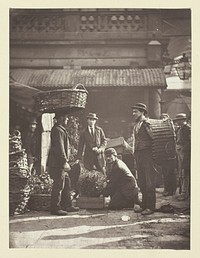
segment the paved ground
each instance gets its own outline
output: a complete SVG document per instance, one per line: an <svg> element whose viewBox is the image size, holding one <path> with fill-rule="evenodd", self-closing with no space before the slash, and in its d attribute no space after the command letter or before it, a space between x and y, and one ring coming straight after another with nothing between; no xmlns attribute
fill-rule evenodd
<svg viewBox="0 0 200 258"><path fill-rule="evenodd" d="M161 193L162 189L157 189L157 209L164 204L170 203L175 209L174 213L170 213L156 212L152 215L146 216L136 213L132 209L119 211L97 210L81 210L77 213L71 213L65 217L53 216L46 212L29 212L23 215L14 216L10 217L10 248L55 248L78 249L165 249L190 250L190 226L189 201L178 201L173 197L162 197ZM130 220L123 221L124 216Z"/></svg>

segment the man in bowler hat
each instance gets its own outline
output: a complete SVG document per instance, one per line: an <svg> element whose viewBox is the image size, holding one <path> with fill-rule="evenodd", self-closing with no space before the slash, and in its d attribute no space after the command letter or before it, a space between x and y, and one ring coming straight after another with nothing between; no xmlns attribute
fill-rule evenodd
<svg viewBox="0 0 200 258"><path fill-rule="evenodd" d="M145 116L147 115L147 108L145 104L141 103L138 103L132 107L133 117L136 123L133 130L133 139L134 153L136 161L136 165L138 176L138 182L142 196L142 203L141 208L134 211L141 212L142 215L149 215L153 213L155 209L156 201L156 194L155 190L156 182L156 174L153 161L152 154L152 135L153 137L152 131L150 127L150 124Z"/></svg>
<svg viewBox="0 0 200 258"><path fill-rule="evenodd" d="M178 169L180 185L180 189L181 195L177 199L181 201L186 199L189 197L190 181L190 169L191 149L191 128L189 124L187 122L187 117L185 113L181 113L177 114L175 119L173 119L174 123L176 123L178 127L176 133L176 146L178 165Z"/></svg>
<svg viewBox="0 0 200 258"><path fill-rule="evenodd" d="M78 162L83 159L83 163L85 168L89 170L97 169L99 171L104 172L105 163L104 152L107 142L103 129L96 125L98 118L95 113L89 113L87 117L87 126L83 131L80 136L78 151L77 158L77 162Z"/></svg>
<svg viewBox="0 0 200 258"><path fill-rule="evenodd" d="M68 164L69 158L69 137L65 127L68 121L68 114L65 112L59 111L55 113L56 122L51 131L51 145L47 161L48 171L51 177L54 181L51 196L51 214L61 216L67 215L67 212L72 212L80 210L78 207L73 207L70 192L70 184L71 186L70 178L68 173L71 169L69 163Z"/></svg>

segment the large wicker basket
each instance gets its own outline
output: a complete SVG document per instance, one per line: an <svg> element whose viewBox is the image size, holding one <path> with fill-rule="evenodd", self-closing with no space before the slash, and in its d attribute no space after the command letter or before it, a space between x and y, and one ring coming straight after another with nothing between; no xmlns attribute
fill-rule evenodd
<svg viewBox="0 0 200 258"><path fill-rule="evenodd" d="M62 110L66 110L68 109L73 110L77 110L85 108L86 105L88 92L82 84L78 84L72 88L68 89L57 90L40 92L38 93L34 96L35 104L35 110L46 113L54 113L55 111Z"/></svg>
<svg viewBox="0 0 200 258"><path fill-rule="evenodd" d="M153 119L149 119L150 125L151 123L151 128L153 132L153 157L157 164L158 164L166 160L174 159L176 155L175 142L175 132L174 128L173 123L170 119L164 120Z"/></svg>
<svg viewBox="0 0 200 258"><path fill-rule="evenodd" d="M40 211L50 211L51 198L51 194L31 194L30 197L28 204L28 207L31 209L29 210Z"/></svg>

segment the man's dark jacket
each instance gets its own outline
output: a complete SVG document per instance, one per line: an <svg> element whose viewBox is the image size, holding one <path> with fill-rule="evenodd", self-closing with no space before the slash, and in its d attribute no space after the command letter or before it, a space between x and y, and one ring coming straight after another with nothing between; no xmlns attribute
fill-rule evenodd
<svg viewBox="0 0 200 258"><path fill-rule="evenodd" d="M125 163L119 159L116 159L109 173L108 174L108 183L105 189L104 190L104 196L109 196L110 194L111 198L118 190L126 199L133 199L134 196L137 191L135 191L138 187L137 188L137 183L135 178Z"/></svg>
<svg viewBox="0 0 200 258"><path fill-rule="evenodd" d="M85 164L90 164L92 159L93 155L97 155L98 157L99 162L103 164L104 162L104 160L100 161L101 157L103 159L102 153L98 154L94 153L95 152L91 149L94 147L96 147L98 148L103 152L106 146L107 142L105 135L101 127L95 126L95 129L94 136L91 135L89 131L88 127L81 133L79 143L77 158L81 160L84 152L84 156L83 160Z"/></svg>
<svg viewBox="0 0 200 258"><path fill-rule="evenodd" d="M177 151L179 151L181 153L182 159L182 168L186 169L190 169L191 155L191 128L189 124L184 124L184 125L178 128L177 133L177 141L176 139Z"/></svg>
<svg viewBox="0 0 200 258"><path fill-rule="evenodd" d="M52 129L51 132L51 144L49 153L48 158L47 165L48 167L52 167L65 168L65 166L69 159L69 139L68 134L65 128L61 125L55 124Z"/></svg>

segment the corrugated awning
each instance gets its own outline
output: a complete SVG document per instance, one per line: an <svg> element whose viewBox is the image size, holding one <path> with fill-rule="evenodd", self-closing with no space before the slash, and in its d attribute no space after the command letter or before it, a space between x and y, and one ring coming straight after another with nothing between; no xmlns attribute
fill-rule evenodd
<svg viewBox="0 0 200 258"><path fill-rule="evenodd" d="M18 82L35 88L39 88L43 90L51 88L53 89L64 88L70 88L78 83L82 84L86 87L108 87L112 86L127 87L147 87L166 88L167 85L163 69L161 68L152 68L150 69L93 69L81 70L73 69L75 70L59 69L40 70L32 69L14 69L10 71L10 73L13 79Z"/></svg>
<svg viewBox="0 0 200 258"><path fill-rule="evenodd" d="M39 90L37 89L17 82L11 79L10 80L10 99L17 103L18 104L23 108L29 111L30 112L32 112L33 107L34 103L33 96L41 90Z"/></svg>

